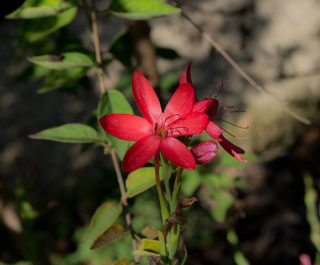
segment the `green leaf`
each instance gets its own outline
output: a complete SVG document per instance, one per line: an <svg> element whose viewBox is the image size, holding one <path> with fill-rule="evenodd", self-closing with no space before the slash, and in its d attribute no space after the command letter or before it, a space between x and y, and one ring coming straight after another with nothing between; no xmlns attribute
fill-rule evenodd
<svg viewBox="0 0 320 265"><path fill-rule="evenodd" d="M122 211L122 207L120 203L111 202L107 202L98 207L93 216L89 227L85 234L83 239L83 243L87 243L87 242L95 240L101 236L116 220L121 213Z"/></svg>
<svg viewBox="0 0 320 265"><path fill-rule="evenodd" d="M20 7L11 13L6 16L6 18L11 19L30 19L44 17L54 16L60 13L65 11L73 6L70 2L62 0L26 0Z"/></svg>
<svg viewBox="0 0 320 265"><path fill-rule="evenodd" d="M129 19L133 19L140 20L154 18L163 16L167 15L171 15L180 13L181 11L180 9L170 5L160 0L113 0L110 5L108 11L114 15Z"/></svg>
<svg viewBox="0 0 320 265"><path fill-rule="evenodd" d="M134 262L133 262L127 258L123 258L118 260L112 265L134 265Z"/></svg>
<svg viewBox="0 0 320 265"><path fill-rule="evenodd" d="M56 55L46 55L36 56L28 58L31 62L50 69L59 70L63 70L70 69L78 67L90 67L94 65L94 63L89 56L86 55L78 52L67 52L58 56Z"/></svg>
<svg viewBox="0 0 320 265"><path fill-rule="evenodd" d="M116 90L110 90L106 92L105 92L101 97L98 109L98 118L102 117L104 115L114 113L118 113L133 114L133 111L130 105L122 93Z"/></svg>
<svg viewBox="0 0 320 265"><path fill-rule="evenodd" d="M101 235L96 239L90 249L93 250L101 248L107 246L116 241L121 239L129 234L129 231L125 231L125 230L122 225L118 224L113 224Z"/></svg>
<svg viewBox="0 0 320 265"><path fill-rule="evenodd" d="M160 254L157 254L153 252L149 251L139 250L135 250L137 251L133 251L132 254L135 256L160 256Z"/></svg>
<svg viewBox="0 0 320 265"><path fill-rule="evenodd" d="M40 18L28 20L24 20L21 26L20 30L22 38L22 41L33 42L38 40L49 34L70 23L74 18L77 12L77 8L74 7L62 12L57 15L52 17Z"/></svg>
<svg viewBox="0 0 320 265"><path fill-rule="evenodd" d="M142 239L141 242L141 244L139 250L135 251L133 251L133 255L144 256L160 256L160 242L157 240L146 239Z"/></svg>
<svg viewBox="0 0 320 265"><path fill-rule="evenodd" d="M111 90L104 93L101 97L98 108L98 119L105 115L114 113L118 113L133 114L133 111L130 105L122 93L116 90ZM105 136L106 140L112 145L121 160L122 160L124 156L130 145L130 142L119 139L110 135L106 133L101 129L101 133Z"/></svg>
<svg viewBox="0 0 320 265"><path fill-rule="evenodd" d="M131 198L155 185L155 171L154 167L144 167L138 169L134 171L129 174L126 180L126 184L127 194L129 198ZM160 167L160 176L162 176L162 170Z"/></svg>
<svg viewBox="0 0 320 265"><path fill-rule="evenodd" d="M165 260L167 260L168 252L167 253L167 248L164 236L162 232L160 231L159 230L158 235L159 240L160 254L161 258L165 258Z"/></svg>
<svg viewBox="0 0 320 265"><path fill-rule="evenodd" d="M44 130L35 134L30 135L30 138L37 139L49 140L61 142L74 143L86 143L103 142L103 139L100 138L96 130L91 127L87 125L75 123L70 123L72 124L67 124L52 128Z"/></svg>
<svg viewBox="0 0 320 265"><path fill-rule="evenodd" d="M40 88L37 92L41 94L44 93L54 90L60 89L68 90L68 91L82 86L87 83L85 81L85 76L89 68L76 67L78 68L74 68L62 71L58 70L51 70L46 77L42 88ZM46 68L40 67L44 69Z"/></svg>
<svg viewBox="0 0 320 265"><path fill-rule="evenodd" d="M142 239L141 242L141 250L145 251L154 252L152 253L160 254L160 242L157 240L146 239Z"/></svg>

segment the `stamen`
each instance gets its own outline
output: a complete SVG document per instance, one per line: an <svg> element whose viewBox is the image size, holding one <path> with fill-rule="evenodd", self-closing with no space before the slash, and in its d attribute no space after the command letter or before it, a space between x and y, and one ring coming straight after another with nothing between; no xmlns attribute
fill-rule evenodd
<svg viewBox="0 0 320 265"><path fill-rule="evenodd" d="M165 119L165 122L167 122L167 120L175 116L179 116L177 117L180 118L180 115L178 114L174 114L170 116Z"/></svg>
<svg viewBox="0 0 320 265"><path fill-rule="evenodd" d="M220 108L218 112L225 110L234 108L234 106L227 106Z"/></svg>
<svg viewBox="0 0 320 265"><path fill-rule="evenodd" d="M217 95L213 96L215 97L219 97L218 96L220 93L224 84L229 82L233 80L227 80L225 81L223 80L219 83L218 83L211 93L210 93L208 98L211 98L217 89L220 88L218 91Z"/></svg>
<svg viewBox="0 0 320 265"><path fill-rule="evenodd" d="M232 125L238 128L244 129L248 129L250 127L248 126L244 127L234 124L231 122L225 120L221 118L216 117L217 120L220 120L224 122Z"/></svg>
<svg viewBox="0 0 320 265"><path fill-rule="evenodd" d="M250 136L244 137L238 137L234 135L228 131L223 128L224 127L219 126L222 130L228 134L236 139L241 140L250 138L248 137Z"/></svg>
<svg viewBox="0 0 320 265"><path fill-rule="evenodd" d="M221 113L221 115L220 116L216 116L216 118L222 118L220 117L235 113L242 113L247 111L244 110L232 110L234 111L230 111Z"/></svg>

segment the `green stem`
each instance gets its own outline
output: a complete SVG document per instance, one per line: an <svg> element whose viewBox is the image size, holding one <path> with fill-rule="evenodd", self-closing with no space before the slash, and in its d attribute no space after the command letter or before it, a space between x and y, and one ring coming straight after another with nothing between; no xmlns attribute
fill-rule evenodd
<svg viewBox="0 0 320 265"><path fill-rule="evenodd" d="M170 186L169 179L164 179L165 189L168 199L170 206L170 212L172 211L171 206L171 201L172 199Z"/></svg>
<svg viewBox="0 0 320 265"><path fill-rule="evenodd" d="M181 177L183 170L182 168L179 168L177 173L174 185L172 196L171 212L174 213L179 202L179 196L181 188Z"/></svg>
<svg viewBox="0 0 320 265"><path fill-rule="evenodd" d="M159 174L160 163L159 162L155 162L154 165L155 169L155 173L156 187L159 199L160 205L161 214L162 218L162 223L164 224L167 218L169 218L169 212L167 204L161 186Z"/></svg>

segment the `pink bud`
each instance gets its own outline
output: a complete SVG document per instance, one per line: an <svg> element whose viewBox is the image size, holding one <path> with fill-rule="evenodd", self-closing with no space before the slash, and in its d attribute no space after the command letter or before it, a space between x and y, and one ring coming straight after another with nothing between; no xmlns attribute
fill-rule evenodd
<svg viewBox="0 0 320 265"><path fill-rule="evenodd" d="M194 156L197 163L200 164L206 164L210 162L214 157L218 156L217 151L217 144L213 141L209 140L201 143L193 147L191 150Z"/></svg>
<svg viewBox="0 0 320 265"><path fill-rule="evenodd" d="M299 258L302 265L312 265L311 260L309 256L310 255L305 254L301 254Z"/></svg>

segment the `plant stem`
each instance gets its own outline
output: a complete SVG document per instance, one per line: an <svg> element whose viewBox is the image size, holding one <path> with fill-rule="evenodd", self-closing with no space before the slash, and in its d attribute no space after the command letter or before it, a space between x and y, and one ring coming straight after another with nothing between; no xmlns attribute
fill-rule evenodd
<svg viewBox="0 0 320 265"><path fill-rule="evenodd" d="M170 186L169 179L165 179L164 182L165 186L165 190L168 198L168 201L171 202L171 191ZM171 212L171 209L170 210Z"/></svg>
<svg viewBox="0 0 320 265"><path fill-rule="evenodd" d="M159 199L160 205L161 214L162 218L162 223L165 224L166 219L169 218L169 212L168 208L164 195L161 185L159 174L160 163L158 159L154 159L155 175L156 187Z"/></svg>
<svg viewBox="0 0 320 265"><path fill-rule="evenodd" d="M179 196L181 188L181 177L183 170L182 168L179 168L177 173L174 185L172 196L172 204L171 202L172 207L171 212L174 213L179 202Z"/></svg>
<svg viewBox="0 0 320 265"><path fill-rule="evenodd" d="M100 87L100 91L102 95L106 90L106 89L103 70L101 64L102 66L102 61L100 44L99 37L97 19L97 13L95 7L95 0L91 0L91 6L89 7L86 1L87 0L82 0L84 6L87 11L88 16L90 24L91 36L94 46L95 54L97 63L98 63L97 69Z"/></svg>
<svg viewBox="0 0 320 265"><path fill-rule="evenodd" d="M117 177L117 179L121 194L121 202L124 208L125 212L125 217L126 223L129 229L132 238L132 242L133 248L135 250L139 249L135 238L135 234L134 230L132 226L131 216L129 210L128 202L124 184L123 179L118 161L117 156L114 149L111 150L111 155L113 164ZM135 256L135 261L137 264L139 260L138 256Z"/></svg>
<svg viewBox="0 0 320 265"><path fill-rule="evenodd" d="M99 37L98 30L97 17L95 7L95 1L91 0L91 6L89 9L85 0L83 0L83 4L89 11L90 21L92 36L92 40L94 44L96 58L98 65L98 73L100 89L101 94L105 92L106 90L103 70L101 64L102 66L102 59L101 54ZM111 154L113 165L115 170L120 191L121 195L121 202L123 206L125 213L125 218L127 226L130 232L132 238L132 242L133 250L137 250L138 248L137 242L135 238L135 233L132 226L131 216L129 210L127 196L123 179L118 161L117 156L114 149L112 149ZM139 262L139 257L135 256L134 260L137 265Z"/></svg>

